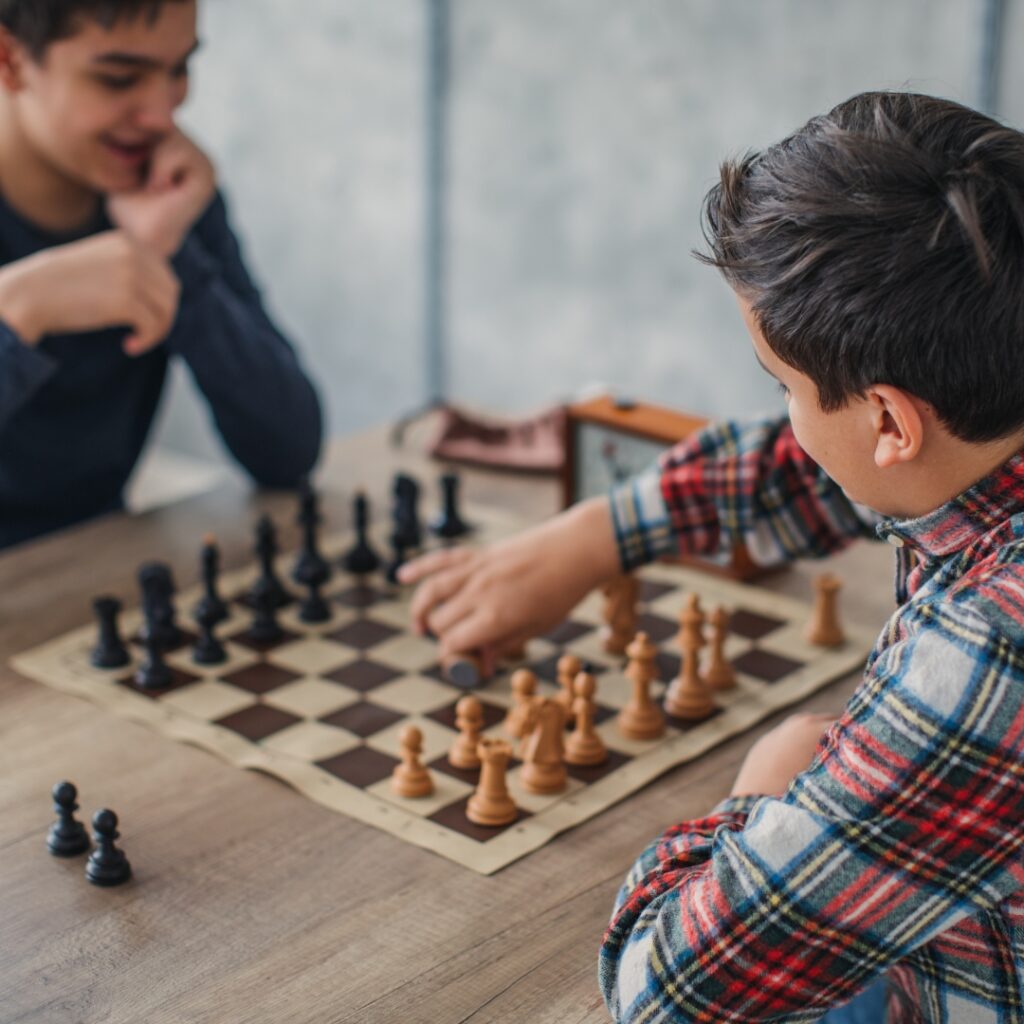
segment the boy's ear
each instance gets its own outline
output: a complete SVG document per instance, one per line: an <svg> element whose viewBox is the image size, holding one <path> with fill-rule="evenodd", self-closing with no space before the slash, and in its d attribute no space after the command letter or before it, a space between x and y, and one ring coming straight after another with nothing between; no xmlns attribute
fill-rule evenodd
<svg viewBox="0 0 1024 1024"><path fill-rule="evenodd" d="M0 26L0 87L9 92L19 92L23 86L23 73L24 63L27 58L25 48L10 32L7 28Z"/></svg>
<svg viewBox="0 0 1024 1024"><path fill-rule="evenodd" d="M880 468L886 468L913 460L920 452L923 444L925 425L916 399L905 391L892 385L871 385L868 390L867 397L875 439L874 462Z"/></svg>

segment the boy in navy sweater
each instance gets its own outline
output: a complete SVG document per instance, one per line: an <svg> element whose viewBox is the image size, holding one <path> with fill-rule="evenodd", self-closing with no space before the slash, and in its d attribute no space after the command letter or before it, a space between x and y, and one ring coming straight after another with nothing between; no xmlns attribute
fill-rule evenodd
<svg viewBox="0 0 1024 1024"><path fill-rule="evenodd" d="M153 421L171 355L185 359L229 451L261 486L292 487L314 466L321 444L321 419L317 397L288 343L269 319L239 254L209 160L175 125L174 114L187 95L189 59L196 47L196 0L0 0L0 548L122 506L122 493Z"/></svg>

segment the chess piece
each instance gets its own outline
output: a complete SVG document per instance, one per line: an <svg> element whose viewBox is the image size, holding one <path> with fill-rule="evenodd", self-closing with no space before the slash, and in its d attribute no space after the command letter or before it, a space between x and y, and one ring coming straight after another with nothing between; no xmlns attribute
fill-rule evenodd
<svg viewBox="0 0 1024 1024"><path fill-rule="evenodd" d="M704 673L704 680L709 689L722 691L736 688L736 679L734 669L724 654L724 646L728 633L729 615L725 608L719 605L714 608L708 618L712 630L711 655Z"/></svg>
<svg viewBox="0 0 1024 1024"><path fill-rule="evenodd" d="M322 577L310 574L305 583L308 592L302 599L299 607L298 618L302 621L308 623L321 623L330 620L331 616L330 607L323 597L321 591L329 576L329 570Z"/></svg>
<svg viewBox="0 0 1024 1024"><path fill-rule="evenodd" d="M63 857L71 857L83 853L89 848L90 844L87 832L83 824L75 819L74 812L78 808L76 787L70 782L64 780L53 787L52 796L58 819L49 829L47 840L47 848L52 855Z"/></svg>
<svg viewBox="0 0 1024 1024"><path fill-rule="evenodd" d="M442 512L431 524L432 531L439 537L450 540L463 536L471 531L471 527L462 519L458 509L459 477L453 473L447 473L441 476L442 502Z"/></svg>
<svg viewBox="0 0 1024 1024"><path fill-rule="evenodd" d="M483 666L482 661L478 656L468 653L462 653L451 656L442 662L442 671L447 681L462 689L472 689L480 685L484 680Z"/></svg>
<svg viewBox="0 0 1024 1024"><path fill-rule="evenodd" d="M391 779L391 788L397 795L407 798L420 798L430 795L435 789L429 772L420 760L422 749L422 732L418 727L406 724L399 736L401 763L394 768Z"/></svg>
<svg viewBox="0 0 1024 1024"><path fill-rule="evenodd" d="M477 750L484 721L482 706L478 698L468 695L459 699L456 705L456 725L460 732L448 751L448 761L455 768L467 770L480 768L480 760Z"/></svg>
<svg viewBox="0 0 1024 1024"><path fill-rule="evenodd" d="M600 764L607 760L608 754L607 748L594 729L594 715L596 706L594 699L596 684L593 675L587 672L581 672L576 678L574 686L575 699L574 703L575 727L565 741L564 758L567 763L580 766L592 766Z"/></svg>
<svg viewBox="0 0 1024 1024"><path fill-rule="evenodd" d="M406 552L420 548L422 542L422 527L420 521L418 507L420 488L416 480L403 473L397 473L393 482L393 503L392 507L393 539L396 549L399 545Z"/></svg>
<svg viewBox="0 0 1024 1024"><path fill-rule="evenodd" d="M87 880L93 884L106 887L119 885L128 881L131 877L131 867L124 853L113 844L120 834L117 830L118 819L112 810L102 809L95 813L92 820L93 837L96 847L90 855L85 870Z"/></svg>
<svg viewBox="0 0 1024 1024"><path fill-rule="evenodd" d="M220 567L220 553L215 538L211 535L205 535L200 555L201 574L204 590L203 594L193 611L193 617L197 622L202 617L207 618L213 627L228 618L229 613L226 602L219 596L217 583Z"/></svg>
<svg viewBox="0 0 1024 1024"><path fill-rule="evenodd" d="M624 573L613 578L602 587L603 600L602 617L605 624L601 633L603 649L609 654L620 655L624 654L636 631L637 607L640 586L638 578L630 573Z"/></svg>
<svg viewBox="0 0 1024 1024"><path fill-rule="evenodd" d="M194 618L200 630L192 651L192 659L197 664L204 665L221 664L227 660L226 650L216 636L214 630L218 620L215 607L207 602L200 600L194 611Z"/></svg>
<svg viewBox="0 0 1024 1024"><path fill-rule="evenodd" d="M365 575L376 571L381 563L380 556L373 549L368 541L369 518L369 502L364 492L358 492L353 499L353 518L356 535L355 543L345 555L341 563L345 570L356 575Z"/></svg>
<svg viewBox="0 0 1024 1024"><path fill-rule="evenodd" d="M503 723L504 730L515 739L522 739L526 734L526 727L530 714L531 700L536 692L537 682L535 674L530 669L520 669L513 673L510 682L514 700L513 706L509 711Z"/></svg>
<svg viewBox="0 0 1024 1024"><path fill-rule="evenodd" d="M107 669L122 667L130 662L130 655L120 636L117 619L122 607L121 603L116 597L102 596L94 599L93 604L99 627L97 642L90 655L90 662L94 667Z"/></svg>
<svg viewBox="0 0 1024 1024"><path fill-rule="evenodd" d="M557 681L561 689L554 698L563 708L567 723L571 719L574 697L574 685L576 677L583 668L582 660L573 654L566 654L559 658L556 667Z"/></svg>
<svg viewBox="0 0 1024 1024"><path fill-rule="evenodd" d="M173 600L175 589L170 567L161 562L151 562L141 565L137 575L142 595L142 607L144 615L144 623L139 635L144 642L151 634L164 651L171 650L183 642L183 633L175 622L176 611Z"/></svg>
<svg viewBox="0 0 1024 1024"><path fill-rule="evenodd" d="M529 724L530 732L523 750L524 763L520 776L521 783L528 792L539 794L551 794L560 792L567 786L567 774L564 762L563 732L565 723L565 713L561 704L554 699L535 697Z"/></svg>
<svg viewBox="0 0 1024 1024"><path fill-rule="evenodd" d="M629 659L626 674L633 685L631 698L617 716L617 726L621 734L628 739L644 741L655 739L663 735L665 728L664 714L650 696L650 684L657 676L656 660L657 648L649 639L646 633L639 632L625 651Z"/></svg>
<svg viewBox="0 0 1024 1024"><path fill-rule="evenodd" d="M317 531L322 519L319 509L319 498L307 480L301 487L299 501L299 508L296 519L302 534L302 545L292 569L292 579L301 586L308 586L313 579L325 584L330 576L329 564L319 551Z"/></svg>
<svg viewBox="0 0 1024 1024"><path fill-rule="evenodd" d="M697 721L706 718L715 710L715 706L699 674L699 651L704 644L703 631L704 613L700 610L698 595L690 594L681 613L679 642L683 657L679 675L671 682L665 698L664 709L671 716L686 721Z"/></svg>
<svg viewBox="0 0 1024 1024"><path fill-rule="evenodd" d="M406 537L396 529L389 538L392 548L392 557L385 570L385 579L391 584L396 586L401 584L397 574L406 561L409 546Z"/></svg>
<svg viewBox="0 0 1024 1024"><path fill-rule="evenodd" d="M813 645L825 647L835 647L841 645L845 638L838 617L837 597L842 584L833 574L822 574L815 581L815 600L813 612L805 634L807 641Z"/></svg>
<svg viewBox="0 0 1024 1024"><path fill-rule="evenodd" d="M277 574L274 562L279 550L276 528L268 515L262 515L256 524L256 540L254 551L260 563L260 575L250 589L247 602L254 607L265 598L272 601L274 610L287 606L293 599L291 594L287 591Z"/></svg>
<svg viewBox="0 0 1024 1024"><path fill-rule="evenodd" d="M144 690L162 690L170 686L174 678L171 670L163 659L162 648L157 638L157 634L151 632L146 635L144 642L146 655L143 661L136 671L133 677L134 684Z"/></svg>
<svg viewBox="0 0 1024 1024"><path fill-rule="evenodd" d="M507 764L512 754L511 746L505 740L493 739L480 739L477 752L478 763L482 763L479 784L467 803L466 814L470 821L480 826L495 827L511 824L518 817L518 809L509 794L506 781Z"/></svg>
<svg viewBox="0 0 1024 1024"><path fill-rule="evenodd" d="M251 595L254 601L254 615L247 633L249 639L259 644L272 644L281 639L284 633L276 617L277 605L273 590L269 588L265 589L257 586Z"/></svg>

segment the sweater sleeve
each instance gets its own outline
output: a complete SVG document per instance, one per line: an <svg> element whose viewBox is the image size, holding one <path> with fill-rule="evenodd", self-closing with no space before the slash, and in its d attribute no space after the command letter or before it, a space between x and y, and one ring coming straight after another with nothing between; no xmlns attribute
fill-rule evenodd
<svg viewBox="0 0 1024 1024"><path fill-rule="evenodd" d="M839 487L798 445L787 418L715 424L671 448L647 471L616 487L611 494L611 508L622 567L630 570L663 554L713 555L730 550L743 541L755 561L768 567L803 556L822 557L861 537L873 537L877 515L851 502Z"/></svg>
<svg viewBox="0 0 1024 1024"><path fill-rule="evenodd" d="M55 360L37 348L25 345L8 325L0 320L0 435L9 421L53 374L57 368Z"/></svg>
<svg viewBox="0 0 1024 1024"><path fill-rule="evenodd" d="M1024 691L1019 650L969 610L953 609L885 650L876 660L841 718L822 739L814 761L780 797L747 798L747 804L721 807L709 819L684 823L669 830L643 853L623 885L601 953L600 976L605 999L617 1024L745 1021L810 1022L834 1005L845 1003L878 975L966 917L986 913L1024 886L1024 788L1020 768L1024 754Z"/></svg>
<svg viewBox="0 0 1024 1024"><path fill-rule="evenodd" d="M224 200L218 195L197 223L173 261L183 289L178 319L166 343L169 351L184 358L198 387L208 402L219 433L235 458L261 486L292 487L316 464L322 438L320 401L289 343L265 313L260 294L245 268L237 240L229 227Z"/></svg>

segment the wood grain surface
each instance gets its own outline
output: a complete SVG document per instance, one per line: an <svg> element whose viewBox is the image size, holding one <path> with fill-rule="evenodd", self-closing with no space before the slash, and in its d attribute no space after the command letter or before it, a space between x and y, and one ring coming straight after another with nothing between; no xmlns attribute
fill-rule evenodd
<svg viewBox="0 0 1024 1024"><path fill-rule="evenodd" d="M778 718L669 773L631 798L490 878L474 873L355 821L327 812L269 777L236 769L209 755L16 675L6 666L11 655L83 623L94 595L107 591L133 602L135 565L152 557L169 561L181 586L197 581L199 540L207 531L217 534L229 569L248 561L253 520L264 509L283 519L294 514L291 496L253 493L239 483L140 517L112 516L0 555L0 1024L165 1024L422 1024L587 1024L608 1021L596 984L597 948L618 886L637 852L668 824L703 813L727 793L746 748ZM102 890L85 883L83 857L62 862L45 851L52 785L65 777L77 783L83 818L104 806L116 810L135 880L115 890ZM333 526L345 526L350 495L357 486L386 503L391 475L399 467L423 479L429 505L438 468L412 452L390 451L385 430L332 443L321 474L326 510ZM879 629L892 610L892 552L887 546L862 543L826 563L843 581L842 614ZM556 510L557 481L474 471L463 474L468 499L540 518ZM768 577L765 587L806 598L819 562ZM857 681L852 675L821 692L802 707L838 712ZM287 548L298 542L294 526L282 538Z"/></svg>

